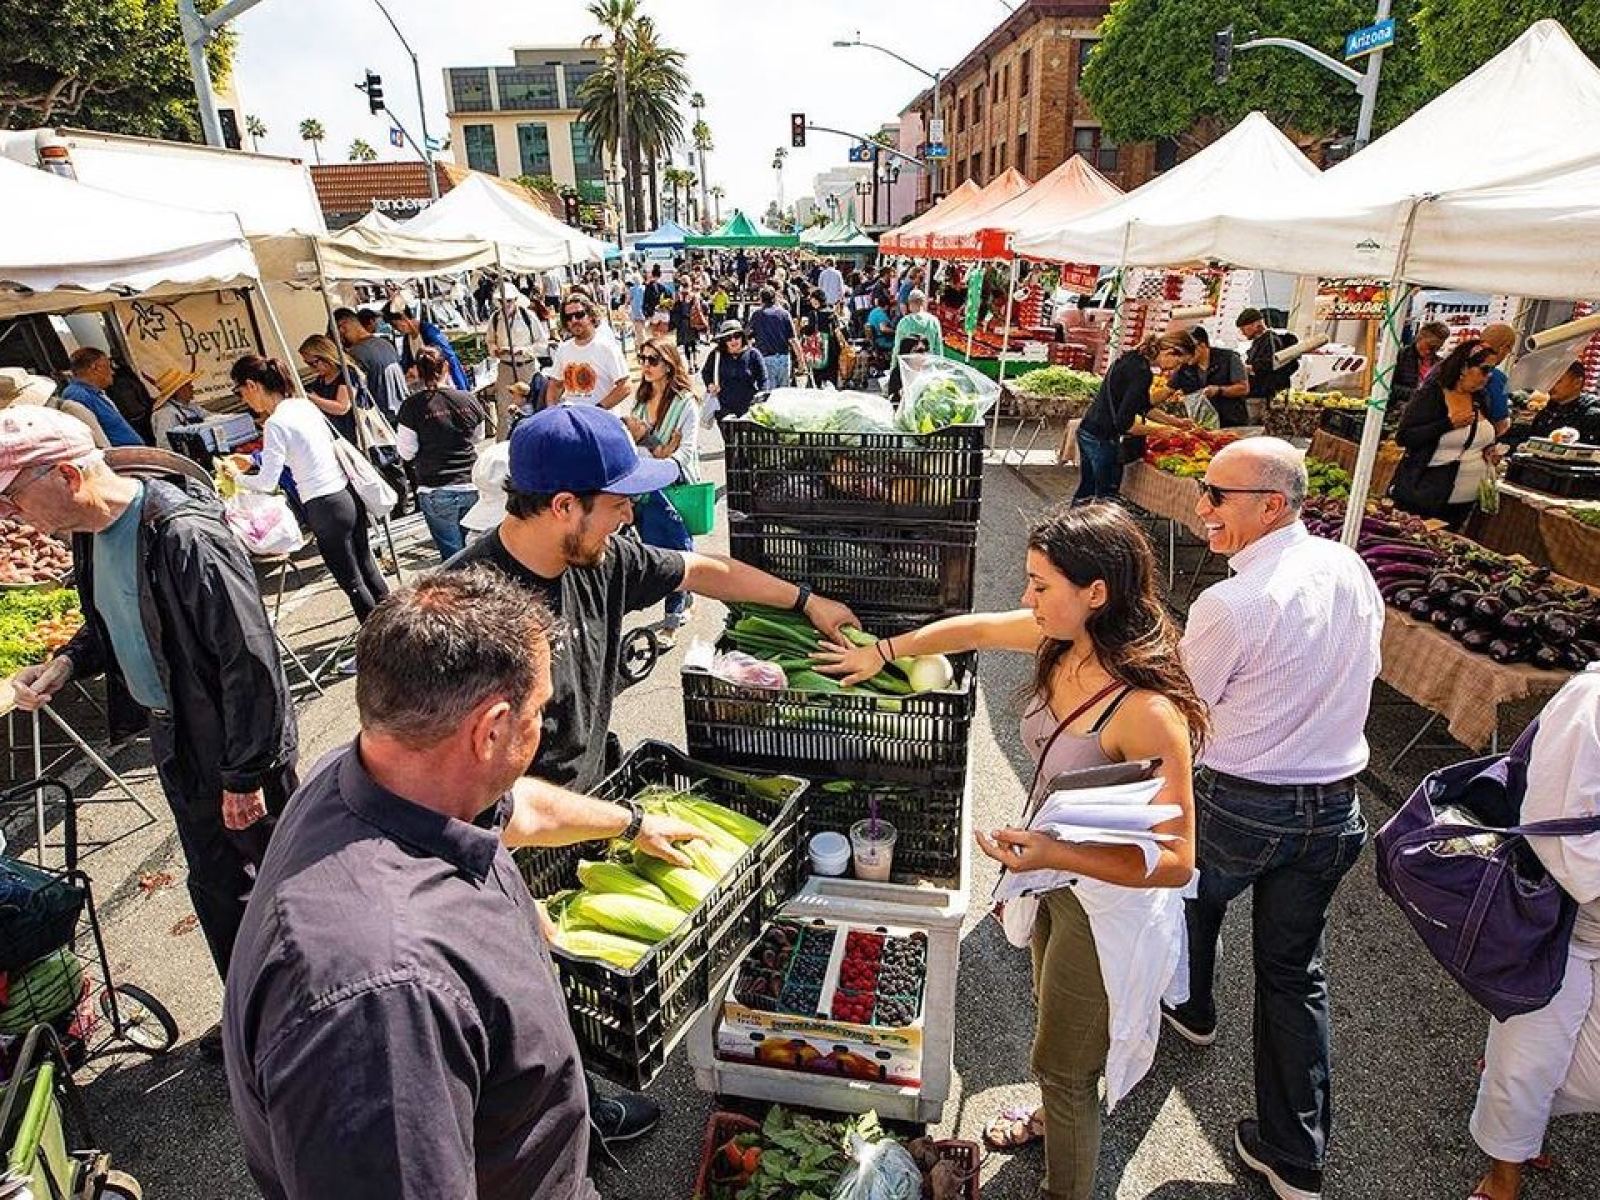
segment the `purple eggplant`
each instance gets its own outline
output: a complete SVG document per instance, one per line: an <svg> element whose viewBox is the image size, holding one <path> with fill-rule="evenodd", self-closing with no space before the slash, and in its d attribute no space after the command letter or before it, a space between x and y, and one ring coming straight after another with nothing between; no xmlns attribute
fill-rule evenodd
<svg viewBox="0 0 1600 1200"><path fill-rule="evenodd" d="M1536 627L1538 615L1537 610L1529 607L1520 607L1509 610L1500 620L1499 627L1503 632L1518 637L1532 633Z"/></svg>
<svg viewBox="0 0 1600 1200"><path fill-rule="evenodd" d="M1566 655L1564 648L1547 645L1537 645L1533 651L1529 660L1534 666L1550 670L1561 669L1565 661Z"/></svg>
<svg viewBox="0 0 1600 1200"><path fill-rule="evenodd" d="M1489 655L1494 661L1503 665L1507 665L1525 661L1529 652L1527 643L1519 639L1496 639L1490 643L1488 650Z"/></svg>
<svg viewBox="0 0 1600 1200"><path fill-rule="evenodd" d="M1450 624L1458 616L1446 605L1437 605L1428 613L1428 620L1433 626L1442 630L1447 630Z"/></svg>
<svg viewBox="0 0 1600 1200"><path fill-rule="evenodd" d="M1460 638L1461 644L1468 649L1478 653L1487 653L1490 646L1495 640L1494 635L1488 631L1480 629L1474 629L1469 631Z"/></svg>
<svg viewBox="0 0 1600 1200"><path fill-rule="evenodd" d="M1386 593L1386 599L1396 607L1405 610L1419 597L1427 597L1425 588L1414 586L1399 585L1394 591Z"/></svg>
<svg viewBox="0 0 1600 1200"><path fill-rule="evenodd" d="M1540 613L1538 619L1538 627L1545 636L1556 642L1564 643L1576 640L1579 635L1579 624L1568 614L1559 610L1551 609Z"/></svg>
<svg viewBox="0 0 1600 1200"><path fill-rule="evenodd" d="M1502 597L1509 609L1517 609L1525 607L1529 602L1528 592L1520 585L1510 585L1504 589Z"/></svg>
<svg viewBox="0 0 1600 1200"><path fill-rule="evenodd" d="M1473 605L1472 614L1483 624L1497 623L1504 617L1509 610L1504 600L1497 596L1486 593L1477 598Z"/></svg>
<svg viewBox="0 0 1600 1200"><path fill-rule="evenodd" d="M1455 616L1450 622L1447 628L1447 632L1459 641L1474 628L1472 616L1463 614Z"/></svg>
<svg viewBox="0 0 1600 1200"><path fill-rule="evenodd" d="M1446 600L1447 607L1454 613L1461 615L1466 615L1470 614L1476 602L1485 595L1479 591L1464 590L1455 592L1449 595Z"/></svg>

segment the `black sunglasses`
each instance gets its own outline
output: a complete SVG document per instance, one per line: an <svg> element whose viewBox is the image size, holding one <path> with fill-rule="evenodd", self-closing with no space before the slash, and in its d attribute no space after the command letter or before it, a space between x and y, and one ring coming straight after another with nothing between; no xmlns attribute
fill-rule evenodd
<svg viewBox="0 0 1600 1200"><path fill-rule="evenodd" d="M663 361L662 356L650 354L649 355L639 355L639 362L645 366L661 364Z"/></svg>
<svg viewBox="0 0 1600 1200"><path fill-rule="evenodd" d="M1241 494L1278 495L1282 494L1278 489L1256 488L1235 488L1221 487L1207 483L1203 480L1197 479L1196 483L1205 495L1209 503L1214 507L1220 507L1228 495Z"/></svg>
<svg viewBox="0 0 1600 1200"><path fill-rule="evenodd" d="M564 311L562 314L562 319L567 322L583 319L587 319L589 315L586 311Z"/></svg>

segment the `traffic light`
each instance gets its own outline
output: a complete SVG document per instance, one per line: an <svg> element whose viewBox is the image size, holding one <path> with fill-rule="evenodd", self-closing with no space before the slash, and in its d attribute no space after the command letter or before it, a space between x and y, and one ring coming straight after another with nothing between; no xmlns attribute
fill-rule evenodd
<svg viewBox="0 0 1600 1200"><path fill-rule="evenodd" d="M576 192L569 191L562 196L565 223L576 228L579 224L581 218L580 199Z"/></svg>
<svg viewBox="0 0 1600 1200"><path fill-rule="evenodd" d="M793 148L804 148L806 144L806 119L804 113L793 113L791 117L791 139Z"/></svg>
<svg viewBox="0 0 1600 1200"><path fill-rule="evenodd" d="M385 109L381 76L369 70L365 74L365 83L364 87L369 103L369 111L375 115L380 113Z"/></svg>
<svg viewBox="0 0 1600 1200"><path fill-rule="evenodd" d="M1234 41L1233 27L1231 24L1224 29L1216 31L1213 36L1213 83L1220 86L1226 83L1230 75Z"/></svg>

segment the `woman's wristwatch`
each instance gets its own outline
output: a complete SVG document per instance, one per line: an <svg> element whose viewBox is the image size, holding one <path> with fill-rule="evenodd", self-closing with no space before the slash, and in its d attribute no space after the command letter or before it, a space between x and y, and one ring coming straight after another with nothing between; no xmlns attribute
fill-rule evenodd
<svg viewBox="0 0 1600 1200"><path fill-rule="evenodd" d="M623 798L614 802L625 809L631 814L627 825L618 837L623 841L632 842L637 838L641 830L645 815L644 809L631 798Z"/></svg>

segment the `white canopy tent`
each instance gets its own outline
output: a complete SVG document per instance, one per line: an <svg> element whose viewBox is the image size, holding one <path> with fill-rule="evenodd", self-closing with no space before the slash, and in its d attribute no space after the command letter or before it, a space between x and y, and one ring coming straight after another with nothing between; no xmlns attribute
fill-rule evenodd
<svg viewBox="0 0 1600 1200"><path fill-rule="evenodd" d="M473 174L428 208L401 226L402 232L434 239L486 242L495 246L502 266L516 271L533 271L585 262L603 261L609 246L559 221L532 204L518 199L502 186Z"/></svg>
<svg viewBox="0 0 1600 1200"><path fill-rule="evenodd" d="M172 295L215 287L255 285L259 279L258 267L236 217L211 214L120 196L0 157L0 193L5 196L5 220L0 222L0 317L91 307L134 295Z"/></svg>
<svg viewBox="0 0 1600 1200"><path fill-rule="evenodd" d="M1053 230L1017 234L1012 240L1013 250L1025 257L1113 266L1175 267L1215 260L1214 228L1232 214L1251 211L1265 196L1300 187L1321 174L1303 153L1260 112L1253 112L1207 148L1130 193Z"/></svg>

